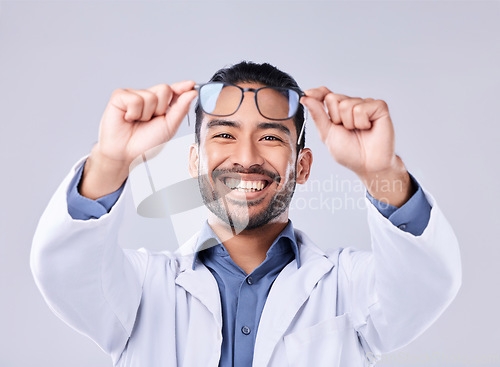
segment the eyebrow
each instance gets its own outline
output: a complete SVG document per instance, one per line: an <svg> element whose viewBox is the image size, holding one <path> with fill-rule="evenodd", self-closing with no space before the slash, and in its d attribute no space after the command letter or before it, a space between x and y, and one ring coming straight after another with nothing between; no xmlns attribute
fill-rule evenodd
<svg viewBox="0 0 500 367"><path fill-rule="evenodd" d="M208 129L213 128L219 126L240 127L241 124L239 122L228 120L219 119L215 119L208 122L207 127Z"/></svg>
<svg viewBox="0 0 500 367"><path fill-rule="evenodd" d="M263 122L258 124L258 129L262 130L267 129L275 129L279 130L283 132L289 136L291 135L290 131L285 125L275 122Z"/></svg>
<svg viewBox="0 0 500 367"><path fill-rule="evenodd" d="M289 136L291 136L290 130L284 125L280 123L274 122L262 122L257 125L258 130L275 129L281 131ZM238 128L241 127L241 123L237 121L220 119L215 119L208 122L207 127L209 129L220 126L225 126Z"/></svg>

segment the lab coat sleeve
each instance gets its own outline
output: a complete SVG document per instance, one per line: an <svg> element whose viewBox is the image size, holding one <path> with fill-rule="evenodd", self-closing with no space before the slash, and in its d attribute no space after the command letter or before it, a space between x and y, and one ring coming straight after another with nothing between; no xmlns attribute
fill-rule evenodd
<svg viewBox="0 0 500 367"><path fill-rule="evenodd" d="M377 211L375 207L368 202L368 219L372 243L372 251L343 250L339 257L339 288L342 293L340 305L342 313L349 312L368 358L378 360L381 354L393 351L408 344L427 329L444 311L456 296L461 284L461 263L458 243L452 229L431 195L423 190L432 208L428 225L422 234L417 236L399 229Z"/></svg>
<svg viewBox="0 0 500 367"><path fill-rule="evenodd" d="M143 283L148 263L148 253L140 251L121 249L117 242L118 227L121 220L124 204L122 195L110 212L97 219L83 220L75 220L68 214L67 199L67 190L75 173L85 159L81 159L73 168L56 191L40 220L33 241L30 263L36 283L49 306L61 319L74 328L94 340L106 353L110 354L115 364L118 360L131 334L141 297Z"/></svg>

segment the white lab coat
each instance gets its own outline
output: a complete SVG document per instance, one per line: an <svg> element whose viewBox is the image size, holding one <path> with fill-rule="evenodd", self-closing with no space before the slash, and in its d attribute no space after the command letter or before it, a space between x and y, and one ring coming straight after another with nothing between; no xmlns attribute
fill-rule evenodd
<svg viewBox="0 0 500 367"><path fill-rule="evenodd" d="M345 248L326 254L312 243L303 232L296 230L301 266L298 270L294 260L285 267L274 282L263 310L256 338L253 366L326 366L358 367L373 365L381 354L400 348L413 340L434 322L454 298L461 284L461 267L458 245L452 230L431 196L425 193L432 207L429 224L421 236L414 236L397 228L369 204L368 217L372 240L372 252ZM111 356L114 365L143 367L186 366L218 366L222 340L221 327L222 323L220 297L216 280L200 261L192 271L194 237L184 245L179 253L153 253L147 250L124 250L117 244L117 231L124 209L123 198L119 199L110 212L96 220L73 220L68 213L66 195L69 183L80 161L72 170L55 193L41 219L34 238L31 257L31 266L36 282L49 306L64 321L92 339Z"/></svg>

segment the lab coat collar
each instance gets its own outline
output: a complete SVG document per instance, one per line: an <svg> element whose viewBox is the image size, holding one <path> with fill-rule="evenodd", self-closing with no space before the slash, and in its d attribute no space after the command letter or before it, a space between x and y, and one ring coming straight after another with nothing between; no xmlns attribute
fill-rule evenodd
<svg viewBox="0 0 500 367"><path fill-rule="evenodd" d="M183 288L195 298L197 298L209 311L213 316L219 329L222 329L222 310L220 301L218 284L209 270L202 264L194 270L192 266L193 261L198 261L195 256L196 244L199 233L194 234L185 244L180 247L176 253L177 257L178 273L174 282Z"/></svg>
<svg viewBox="0 0 500 367"><path fill-rule="evenodd" d="M277 277L270 291L260 319L254 350L254 366L267 366L276 346L283 337L286 331L302 306L307 300L318 282L334 268L335 264L327 255L318 248L299 230L294 230L299 247L302 266L298 270L294 265L294 260L286 266Z"/></svg>
<svg viewBox="0 0 500 367"><path fill-rule="evenodd" d="M199 233L198 238L196 242L194 256L192 266L193 271L197 263L201 263L198 259L198 254L202 251L211 247L219 245L224 246L222 242L214 232L208 223L206 220ZM281 238L288 238L290 245L295 256L297 268L301 267L300 266L300 260L299 251L296 239L293 225L291 220L288 220L288 224L282 231L274 241L269 250L276 248L275 243L276 245Z"/></svg>

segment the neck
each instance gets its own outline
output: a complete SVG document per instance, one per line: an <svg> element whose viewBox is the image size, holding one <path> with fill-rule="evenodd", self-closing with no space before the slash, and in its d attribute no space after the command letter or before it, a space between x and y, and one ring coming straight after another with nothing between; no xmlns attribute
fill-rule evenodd
<svg viewBox="0 0 500 367"><path fill-rule="evenodd" d="M287 215L286 218L262 226L251 230L245 229L238 233L234 234L234 230L225 223L216 218L209 218L208 223L214 232L223 243L233 261L244 271L249 274L265 260L267 252L274 241L283 230L288 223Z"/></svg>

